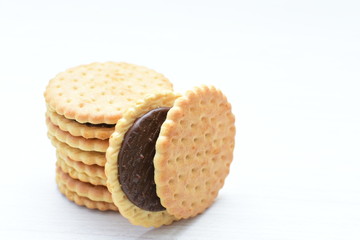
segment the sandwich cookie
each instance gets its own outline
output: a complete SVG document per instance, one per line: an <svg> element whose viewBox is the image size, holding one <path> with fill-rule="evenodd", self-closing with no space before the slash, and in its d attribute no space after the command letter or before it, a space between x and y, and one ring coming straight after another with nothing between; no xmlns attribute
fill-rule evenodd
<svg viewBox="0 0 360 240"><path fill-rule="evenodd" d="M58 187L60 192L67 198L75 203L80 206L84 206L90 209L96 209L102 211L106 211L110 210L113 211L118 211L117 207L113 204L105 202L97 201L93 201L85 197L82 197L78 195L74 192L68 190L64 184L58 183Z"/></svg>
<svg viewBox="0 0 360 240"><path fill-rule="evenodd" d="M107 188L103 186L96 186L89 183L86 183L72 178L66 173L61 170L61 168L57 167L56 170L56 179L59 184L63 184L69 190L76 193L77 195L88 198L93 201L98 201L102 202L113 203L112 198L111 200L111 195Z"/></svg>
<svg viewBox="0 0 360 240"><path fill-rule="evenodd" d="M69 133L62 130L59 127L55 126L47 117L46 122L48 129L48 134L54 137L59 141L65 143L74 148L77 148L84 151L88 151L105 152L108 147L108 139L103 140L99 139L91 138L93 139L86 139L80 136L74 136Z"/></svg>
<svg viewBox="0 0 360 240"><path fill-rule="evenodd" d="M77 66L59 74L55 78L51 79L44 94L48 109L68 119L77 121L79 123L88 124L115 124L125 110L132 105L139 99L143 98L145 95L160 91L168 90L172 90L172 84L163 75L145 67L124 63L107 62L103 63L94 63L86 65Z"/></svg>
<svg viewBox="0 0 360 240"><path fill-rule="evenodd" d="M103 211L111 210L113 211L117 211L117 207L107 198L108 193L106 192L106 188L100 188L96 191L91 187L79 181L74 180L65 173L57 166L56 175L56 182L61 193L65 195L68 199L76 203L77 205L84 206L91 209L97 209Z"/></svg>
<svg viewBox="0 0 360 240"><path fill-rule="evenodd" d="M114 131L114 124L82 124L77 122L73 120L68 119L48 109L45 116L49 119L52 124L58 127L63 131L68 132L73 136L86 138L87 139L94 138L102 140L108 139Z"/></svg>
<svg viewBox="0 0 360 240"><path fill-rule="evenodd" d="M233 156L235 129L235 118L231 111L231 106L224 95L214 87L203 86L187 92L183 96L169 92L158 93L147 97L126 111L116 125L115 130L111 137L106 154L107 161L105 167L108 188L111 193L114 203L124 217L128 218L131 223L147 227L157 227L170 224L174 221L195 216L201 213L212 204L222 186L228 173Z"/></svg>
<svg viewBox="0 0 360 240"><path fill-rule="evenodd" d="M52 144L57 150L57 152L61 153L63 155L68 157L74 161L81 162L87 165L96 165L104 167L106 162L106 158L104 153L92 151L83 151L77 148L70 147L70 146L65 143L59 141L53 136L48 133L48 137L50 140Z"/></svg>
<svg viewBox="0 0 360 240"><path fill-rule="evenodd" d="M77 179L83 182L87 182L92 184L95 185L99 185L106 186L106 177L104 172L104 168L96 165L87 165L80 162L73 161L69 157L65 156L59 152L57 152L57 166L61 168L62 171L66 173L71 177L75 179Z"/></svg>

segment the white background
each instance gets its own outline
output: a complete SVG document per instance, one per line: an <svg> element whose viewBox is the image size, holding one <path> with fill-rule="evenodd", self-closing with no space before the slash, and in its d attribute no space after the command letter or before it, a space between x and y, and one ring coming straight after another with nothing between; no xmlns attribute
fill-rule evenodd
<svg viewBox="0 0 360 240"><path fill-rule="evenodd" d="M1 128L0 207L0 239L229 239L360 239L360 1L108 1L0 1L0 124ZM47 139L44 119L45 105L42 95L48 80L59 72L76 65L108 60L129 62L150 67L166 75L174 84L176 90L181 92L201 84L212 84L223 90L232 104L237 120L237 131L235 155L230 174L215 204L200 216L157 229L133 226L117 213L92 211L69 202L58 192L55 182L55 151Z"/></svg>

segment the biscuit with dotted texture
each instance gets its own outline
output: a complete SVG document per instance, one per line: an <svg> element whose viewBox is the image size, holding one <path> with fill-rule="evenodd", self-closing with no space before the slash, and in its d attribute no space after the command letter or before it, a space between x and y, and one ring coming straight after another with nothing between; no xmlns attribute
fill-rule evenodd
<svg viewBox="0 0 360 240"><path fill-rule="evenodd" d="M124 136L127 131L133 124L136 119L153 109L161 107L172 107L173 103L180 95L172 92L164 92L161 93L150 95L136 103L134 106L124 113L123 117L119 120L111 137L110 136L109 147L106 153L107 161L105 167L105 171L107 178L107 185L110 192L111 192L114 203L118 208L122 216L128 219L132 224L147 227L159 227L163 225L167 225L178 219L171 215L165 210L156 212L143 210L132 203L121 189L121 185L118 179L118 168L118 155Z"/></svg>
<svg viewBox="0 0 360 240"><path fill-rule="evenodd" d="M170 214L178 218L187 218L195 216L202 212L211 205L218 194L219 190L223 187L226 176L228 175L233 156L235 132L235 118L231 110L231 106L222 92L214 87L202 86L186 92L182 97L176 99L173 106L169 111L166 119L161 128L159 137L156 143L156 153L154 158L155 180L157 192L162 204Z"/></svg>
<svg viewBox="0 0 360 240"><path fill-rule="evenodd" d="M172 90L172 85L168 79L161 74L145 67L132 64L111 62L99 63L95 62L90 64L77 66L60 73L50 80L44 94L47 107L68 119L73 119L80 123L88 123L98 124L102 123L109 124L115 124L125 110L126 110L138 100L150 94L167 90Z"/></svg>

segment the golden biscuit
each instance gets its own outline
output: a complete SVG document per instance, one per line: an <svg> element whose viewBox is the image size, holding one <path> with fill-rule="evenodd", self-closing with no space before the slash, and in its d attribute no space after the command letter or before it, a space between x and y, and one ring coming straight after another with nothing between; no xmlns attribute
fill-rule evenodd
<svg viewBox="0 0 360 240"><path fill-rule="evenodd" d="M107 62L103 63L92 63L71 68L55 76L49 83L44 94L48 108L60 115L68 119L73 119L80 123L107 124L115 124L125 110L131 106L138 100L149 94L156 92L168 90L172 90L172 84L163 75L145 67L124 63Z"/></svg>
<svg viewBox="0 0 360 240"><path fill-rule="evenodd" d="M152 95L138 102L134 107L129 109L118 122L110 139L109 147L106 153L107 162L105 166L108 188L112 195L114 203L124 217L134 224L147 227L151 226L158 227L172 222L179 219L192 217L202 212L212 204L224 182L229 170L233 155L235 131L234 116L231 111L231 107L226 98L219 90L213 87L202 86L188 92L182 96L172 93L160 93ZM159 136L151 135L151 131L156 131L157 126L160 130ZM144 165L153 155L153 166ZM155 187L155 197L150 197L150 190ZM164 117L164 122L150 115ZM155 145L151 147L147 142L153 142L155 137ZM162 204L159 208L157 197ZM150 126L150 130L146 128L146 124ZM149 174L154 170L154 175ZM160 112L166 112L162 116ZM146 184L143 188L140 184Z"/></svg>

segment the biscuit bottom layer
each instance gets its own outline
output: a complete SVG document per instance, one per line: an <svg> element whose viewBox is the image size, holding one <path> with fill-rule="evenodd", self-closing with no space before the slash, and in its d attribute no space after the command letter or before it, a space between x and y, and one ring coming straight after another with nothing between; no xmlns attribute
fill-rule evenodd
<svg viewBox="0 0 360 240"><path fill-rule="evenodd" d="M155 153L155 146L163 123L166 119L167 113L170 108L165 107L152 110L135 120L134 124L130 128L125 134L118 157L118 167L119 177L118 177L122 190L130 201L139 208L149 211L162 211L166 209L161 204L160 199L156 193L156 185L154 179L154 166L153 161Z"/></svg>

